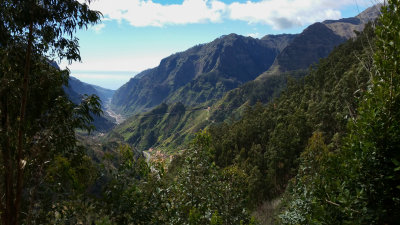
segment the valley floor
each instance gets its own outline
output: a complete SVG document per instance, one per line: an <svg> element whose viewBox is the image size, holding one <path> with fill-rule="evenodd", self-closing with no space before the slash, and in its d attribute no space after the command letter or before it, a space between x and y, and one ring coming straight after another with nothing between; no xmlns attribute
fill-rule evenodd
<svg viewBox="0 0 400 225"><path fill-rule="evenodd" d="M112 110L110 104L111 106L111 99L108 99L107 103L105 105L105 109L106 109L105 113L106 113L111 117L115 119L115 123L118 125L125 121L127 119L122 115L117 113Z"/></svg>

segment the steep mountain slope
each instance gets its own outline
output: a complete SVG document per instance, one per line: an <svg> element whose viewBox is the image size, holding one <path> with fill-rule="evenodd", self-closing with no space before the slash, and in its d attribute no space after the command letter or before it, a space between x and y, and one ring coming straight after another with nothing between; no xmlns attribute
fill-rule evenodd
<svg viewBox="0 0 400 225"><path fill-rule="evenodd" d="M94 94L98 96L102 102L103 106L107 103L107 102L113 95L115 91L97 86L91 84L85 83L74 77L70 77L69 81L68 82L68 87L64 89L67 93L71 93L70 97L71 96L77 97L71 92L75 92L79 95L83 95L85 94L90 95Z"/></svg>
<svg viewBox="0 0 400 225"><path fill-rule="evenodd" d="M361 13L355 17L348 18L337 20L327 20L323 22L327 27L331 29L334 33L347 39L356 37L356 32L361 32L364 28L366 23L367 23L376 19L380 14L380 9L381 5L377 4L365 10Z"/></svg>
<svg viewBox="0 0 400 225"><path fill-rule="evenodd" d="M254 81L249 82L227 93L222 99L215 103L216 109L209 119L217 121L222 121L227 118L226 115L230 114L239 114L246 105L252 105L258 101L265 103L269 101L275 96L279 95L280 91L284 88L288 77L298 78L304 76L307 72L308 67L319 61L319 59L326 57L332 50L336 46L343 42L348 38L355 38L357 34L353 31L362 31L367 23L376 19L380 13L378 4L367 9L355 17L326 21L322 23L316 23L310 26L300 34L294 37L292 41L277 57L273 65L270 69L262 74Z"/></svg>
<svg viewBox="0 0 400 225"><path fill-rule="evenodd" d="M220 98L226 92L248 81L252 80L261 73L269 68L280 51L289 41L279 41L279 39L287 39L286 36L272 38L280 45L276 45L271 40L261 40L234 34L230 34L219 38L210 43L196 46L184 52L177 53L162 60L158 67L144 71L133 78L126 84L117 90L112 100L112 106L114 110L126 113L145 111L163 102L174 102L181 101L187 104L196 104Z"/></svg>
<svg viewBox="0 0 400 225"><path fill-rule="evenodd" d="M378 4L367 9L355 17L345 18L337 20L328 20L321 23L315 23L306 28L303 32L295 37L282 51L276 58L270 69L262 74L256 79L263 79L269 76L279 74L283 72L293 71L302 69L306 69L311 65L318 62L322 58L327 57L334 47L342 43L348 39L356 37L356 32L362 31L367 23L376 19L380 12L380 8Z"/></svg>
<svg viewBox="0 0 400 225"><path fill-rule="evenodd" d="M379 14L379 6L374 6L367 9L355 17L326 21L322 23L316 23L310 26L300 34L295 36L288 46L282 50L269 70L260 75L256 80L248 82L241 86L230 91L221 99L214 104L214 109L209 119L217 122L225 120L228 115L240 115L246 105L253 105L257 102L268 102L275 97L286 87L287 77L300 78L306 74L308 67L319 61L319 59L326 57L332 50L336 46L343 42L348 38L353 38L357 36L354 30L358 31L362 31L367 23L375 19ZM348 31L347 35L342 35L344 30ZM331 27L341 27L335 30Z"/></svg>
<svg viewBox="0 0 400 225"><path fill-rule="evenodd" d="M333 48L346 40L346 39L336 34L330 29L325 25L321 23L316 23L306 28L301 34L294 38L294 39L277 57L273 65L269 70L274 72L277 70L280 72L292 71L300 69L304 69L313 63L319 62L318 60L327 56L331 52Z"/></svg>
<svg viewBox="0 0 400 225"><path fill-rule="evenodd" d="M266 105L258 104L251 109L246 111L241 119L233 122L220 124L212 127L210 131L212 139L212 149L216 165L222 168L234 165L244 169L250 182L249 189L253 200L257 202L263 199L271 200L279 196L284 191L289 180L296 175L300 156L314 132L320 132L329 147L329 153L333 153L342 142L348 123L353 121L358 109L357 104L367 88L372 66L372 59L373 49L368 45L368 41L373 40L374 31L370 25L358 38L349 40L343 44L335 48L329 56L323 59L303 78L289 83L279 98ZM324 150L319 147L316 154L307 154L314 164L319 166L321 161L318 154ZM314 174L315 170L309 167L300 171ZM323 201L327 200L324 192L319 192L323 197ZM286 224L302 224L292 220ZM309 183L308 178L304 178L303 182ZM299 202L300 208L305 202ZM322 187L326 183L319 183ZM300 193L306 195L304 191Z"/></svg>
<svg viewBox="0 0 400 225"><path fill-rule="evenodd" d="M113 90L101 87L96 85L92 85L92 86L96 91L98 95L103 102L104 105L105 103L106 105L107 101L111 101L113 94L114 96L115 90Z"/></svg>
<svg viewBox="0 0 400 225"><path fill-rule="evenodd" d="M81 99L82 99L83 95L91 95L93 94L99 96L102 103L102 106L104 113L102 116L94 116L94 121L93 123L97 131L103 132L108 131L113 127L115 122L113 118L111 117L105 112L106 106L114 92L113 90L106 89L98 86L85 83L74 77L70 77L68 82L68 86L64 88L65 93L69 96L70 100L76 104L80 103Z"/></svg>

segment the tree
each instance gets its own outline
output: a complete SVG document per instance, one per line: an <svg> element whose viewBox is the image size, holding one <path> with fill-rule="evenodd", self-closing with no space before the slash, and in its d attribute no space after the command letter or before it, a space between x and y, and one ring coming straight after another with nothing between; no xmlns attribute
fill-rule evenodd
<svg viewBox="0 0 400 225"><path fill-rule="evenodd" d="M338 210L336 202L335 205L327 204L327 201L332 202L332 199L326 200L330 197L327 183L331 182L332 174L336 174L338 172L333 165L332 160L331 153L325 143L323 134L320 132L315 132L309 140L308 146L306 148L302 153L300 157L300 164L297 176L289 182L287 194L285 192L283 207L286 209L279 216L280 222L283 224L312 224L316 221L329 224L332 221L337 221L335 216Z"/></svg>
<svg viewBox="0 0 400 225"><path fill-rule="evenodd" d="M313 160L306 158L300 168L294 184L289 189L290 199L286 209L280 216L284 224L397 224L400 219L400 166L400 73L400 69L398 65L400 61L400 16L399 12L400 0L390 0L381 9L382 14L376 24L375 33L376 37L374 61L370 71L371 79L367 89L359 99L358 114L348 121L348 132L341 146L331 150L330 155L326 155L323 142L319 142L317 150L322 157L317 155ZM319 158L325 159L313 165L313 161Z"/></svg>
<svg viewBox="0 0 400 225"><path fill-rule="evenodd" d="M206 131L198 133L191 144L190 148L184 153L184 160L171 185L170 197L171 201L170 207L171 215L167 223L171 224L251 224L251 219L247 209L246 176L244 172L236 166L232 166L221 169L216 166L212 159L211 149L211 135Z"/></svg>
<svg viewBox="0 0 400 225"><path fill-rule="evenodd" d="M0 187L0 193L2 197L0 201L0 211L3 224L11 225L21 224L21 205L27 203L27 181L34 175L42 176L49 164L57 154L67 155L76 154L74 128L91 129L89 123L92 119L90 113L99 114L101 110L97 97L87 97L80 106L74 106L65 96L62 89L62 85L67 85L68 77L68 71L60 71L49 64L54 59L65 59L69 61L80 60L78 45L78 40L74 36L76 29L86 27L99 21L101 14L88 8L88 4L73 0L5 0L0 2L0 29L1 33L0 42L0 85L1 149L0 158L2 167L0 175L3 181Z"/></svg>
<svg viewBox="0 0 400 225"><path fill-rule="evenodd" d="M363 216L366 221L361 223L395 224L400 220L400 190L400 175L398 171L400 156L400 67L400 37L399 33L400 27L400 0L390 0L381 8L382 14L378 21L375 33L377 37L376 45L377 49L374 56L374 75L367 92L360 103L359 112L356 122L350 125L350 134L344 150L344 159L353 163L346 167L353 180L349 183L354 185L353 189L358 189L363 192L361 204L356 195L348 198L354 205L363 206Z"/></svg>
<svg viewBox="0 0 400 225"><path fill-rule="evenodd" d="M148 165L148 163L141 153L135 151L128 146L120 146L117 158L112 160L116 163L116 168L109 168L104 172L110 179L103 191L103 198L99 207L103 209L109 216L111 221L116 224L164 224L162 223L157 223L157 211L161 209L160 200L161 200L160 193L156 191L163 188L161 180L163 173L161 170L156 170L157 165Z"/></svg>

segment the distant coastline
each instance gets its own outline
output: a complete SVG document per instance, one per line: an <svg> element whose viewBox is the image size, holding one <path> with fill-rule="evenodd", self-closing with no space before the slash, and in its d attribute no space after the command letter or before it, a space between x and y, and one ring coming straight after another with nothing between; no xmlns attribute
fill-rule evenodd
<svg viewBox="0 0 400 225"><path fill-rule="evenodd" d="M71 76L76 78L84 82L95 85L105 88L113 90L117 89L127 82L139 72L133 71L108 71L76 70L72 70L71 72Z"/></svg>

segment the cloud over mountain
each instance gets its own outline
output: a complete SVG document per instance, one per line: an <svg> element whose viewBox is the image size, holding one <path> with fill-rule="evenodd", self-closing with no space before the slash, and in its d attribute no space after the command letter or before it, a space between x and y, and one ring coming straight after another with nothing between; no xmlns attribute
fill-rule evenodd
<svg viewBox="0 0 400 225"><path fill-rule="evenodd" d="M216 23L228 20L239 20L251 23L258 23L267 24L278 30L288 28L304 25L328 19L338 19L342 16L339 10L343 7L354 4L355 0L273 0L249 1L245 2L233 1L225 2L221 0L184 0L179 4L162 4L149 0L101 0L103 1L93 1L92 8L101 11L104 15L106 19L117 20L119 21L124 20L136 27L143 27L150 26L161 27L169 25L180 25L202 23ZM361 5L372 4L366 0L361 0L356 3Z"/></svg>

